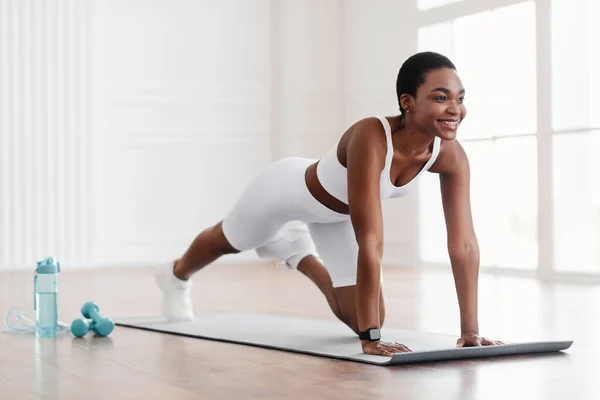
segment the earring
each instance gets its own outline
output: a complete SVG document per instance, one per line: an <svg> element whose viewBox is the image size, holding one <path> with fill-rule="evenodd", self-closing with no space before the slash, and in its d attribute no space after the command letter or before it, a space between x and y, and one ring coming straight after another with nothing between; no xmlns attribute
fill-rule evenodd
<svg viewBox="0 0 600 400"><path fill-rule="evenodd" d="M409 113L410 111L410 109L407 109L406 112Z"/></svg>

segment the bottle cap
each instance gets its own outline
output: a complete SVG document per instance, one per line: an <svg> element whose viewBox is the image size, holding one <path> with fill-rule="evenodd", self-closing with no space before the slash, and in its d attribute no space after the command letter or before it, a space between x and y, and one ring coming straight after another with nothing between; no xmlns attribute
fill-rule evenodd
<svg viewBox="0 0 600 400"><path fill-rule="evenodd" d="M54 274L60 272L60 263L53 257L49 257L41 261L38 261L36 271L39 274Z"/></svg>

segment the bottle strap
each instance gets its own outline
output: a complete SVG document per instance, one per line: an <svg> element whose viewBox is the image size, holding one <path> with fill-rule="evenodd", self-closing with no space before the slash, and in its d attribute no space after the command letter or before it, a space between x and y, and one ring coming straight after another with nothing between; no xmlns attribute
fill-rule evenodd
<svg viewBox="0 0 600 400"><path fill-rule="evenodd" d="M34 284L33 297L34 297L33 301L34 305L33 309L36 310L37 310L37 303L36 299L37 287L37 278L38 278L37 274L35 275L34 276Z"/></svg>

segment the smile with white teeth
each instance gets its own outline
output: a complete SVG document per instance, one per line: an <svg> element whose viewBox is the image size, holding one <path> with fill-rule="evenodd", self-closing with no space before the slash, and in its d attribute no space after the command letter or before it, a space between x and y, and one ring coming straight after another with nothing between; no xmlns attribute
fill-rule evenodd
<svg viewBox="0 0 600 400"><path fill-rule="evenodd" d="M441 122L443 124L454 127L458 126L458 121L454 121L443 120L438 122Z"/></svg>

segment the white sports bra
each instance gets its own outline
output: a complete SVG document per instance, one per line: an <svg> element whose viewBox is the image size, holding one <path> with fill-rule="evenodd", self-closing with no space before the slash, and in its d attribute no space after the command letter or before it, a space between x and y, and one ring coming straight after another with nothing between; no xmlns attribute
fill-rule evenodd
<svg viewBox="0 0 600 400"><path fill-rule="evenodd" d="M385 164L380 177L380 199L402 197L409 194L415 183L422 173L429 170L436 160L439 153L441 140L439 137L435 137L433 147L432 156L425 165L411 181L400 187L396 186L391 182L390 171L394 153L391 135L391 128L388 121L385 117L377 117L381 122L385 130L387 145ZM339 161L337 157L337 152L338 144L335 144L325 155L319 162L317 166L317 176L321 184L326 191L333 196L348 205L348 193L347 170Z"/></svg>

